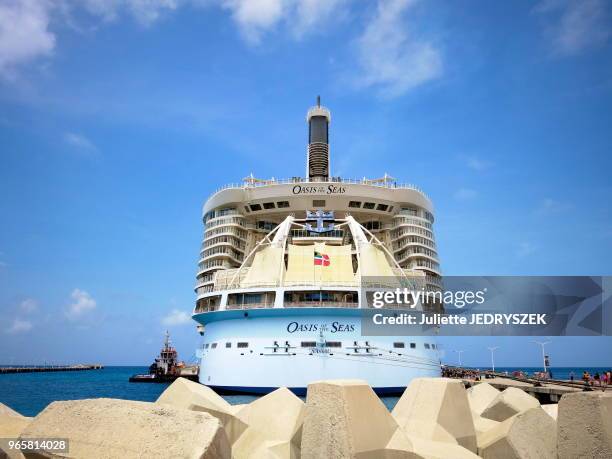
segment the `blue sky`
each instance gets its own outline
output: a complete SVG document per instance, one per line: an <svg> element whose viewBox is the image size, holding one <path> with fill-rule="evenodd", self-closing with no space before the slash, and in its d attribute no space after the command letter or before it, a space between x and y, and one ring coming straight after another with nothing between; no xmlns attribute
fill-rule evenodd
<svg viewBox="0 0 612 459"><path fill-rule="evenodd" d="M445 275L611 275L612 245L611 182L612 5L604 0L531 2L290 0L4 0L0 2L0 344L2 362L99 361L108 364L148 364L157 351L165 328L170 330L183 358L191 358L198 339L188 315L194 300L193 286L201 235L201 204L218 185L237 181L251 172L260 177L285 177L303 174L306 137L305 112L319 93L332 112L331 143L332 173L346 177L391 175L424 188L436 206L436 234ZM465 349L464 362L478 366L489 362L488 345L503 343L495 356L498 365L537 365L540 350L527 339L446 339L446 349ZM612 364L608 355L612 339L554 339L549 348L554 364Z"/></svg>

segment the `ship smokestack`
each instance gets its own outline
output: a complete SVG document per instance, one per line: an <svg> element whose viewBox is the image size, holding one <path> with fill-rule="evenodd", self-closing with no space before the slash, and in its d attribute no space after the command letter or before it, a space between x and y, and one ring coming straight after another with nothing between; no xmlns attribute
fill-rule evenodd
<svg viewBox="0 0 612 459"><path fill-rule="evenodd" d="M307 175L309 179L320 180L327 180L329 177L329 124L331 121L331 115L328 109L320 105L320 96L317 96L317 105L309 110L306 118L309 125L309 139L307 157Z"/></svg>

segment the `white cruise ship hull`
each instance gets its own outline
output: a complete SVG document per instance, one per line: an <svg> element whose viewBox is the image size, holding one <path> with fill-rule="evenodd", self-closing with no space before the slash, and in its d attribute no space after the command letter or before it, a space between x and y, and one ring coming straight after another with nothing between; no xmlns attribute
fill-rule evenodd
<svg viewBox="0 0 612 459"><path fill-rule="evenodd" d="M194 319L205 326L204 343L199 351L200 363L199 381L221 393L267 393L279 387L286 387L299 395L304 394L309 383L319 380L340 379L363 379L379 394L400 394L414 377L440 377L439 357L434 337L387 336L365 337L361 335L361 315L359 309L333 308L273 308L208 312L194 315Z"/></svg>

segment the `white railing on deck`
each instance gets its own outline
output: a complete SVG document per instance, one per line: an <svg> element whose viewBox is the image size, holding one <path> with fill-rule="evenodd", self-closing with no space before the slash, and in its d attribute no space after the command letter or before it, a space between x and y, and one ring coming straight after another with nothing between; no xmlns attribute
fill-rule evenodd
<svg viewBox="0 0 612 459"><path fill-rule="evenodd" d="M367 185L375 187L393 189L408 189L416 191L429 198L425 192L415 185L406 183L386 182L379 182L369 179L351 179L341 178L318 181L307 178L296 178L286 179L277 179L263 180L259 182L252 182L232 183L224 185L215 190L212 194L231 188L238 189L245 188L243 189L262 187L274 185L289 184L297 184L310 183L315 184L319 183L332 184L354 184Z"/></svg>

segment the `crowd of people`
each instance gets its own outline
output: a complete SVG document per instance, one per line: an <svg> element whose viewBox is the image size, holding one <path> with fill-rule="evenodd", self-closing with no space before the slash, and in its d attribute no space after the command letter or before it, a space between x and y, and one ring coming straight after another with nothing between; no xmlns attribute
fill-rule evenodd
<svg viewBox="0 0 612 459"><path fill-rule="evenodd" d="M474 369L470 369L451 367L442 367L442 377L462 379L472 379L477 381L481 381L481 374L480 370Z"/></svg>
<svg viewBox="0 0 612 459"><path fill-rule="evenodd" d="M603 391L607 390L608 385L612 384L612 371L608 370L601 373L597 371L592 375L587 371L583 371L582 378L581 378L585 385L592 387L599 387ZM575 376L573 372L570 372L570 381L574 382Z"/></svg>
<svg viewBox="0 0 612 459"><path fill-rule="evenodd" d="M469 379L479 381L483 378L490 378L495 376L488 371L482 371L478 369L473 369L453 367L442 367L442 377L462 379ZM612 370L600 372L598 371L592 374L588 371L584 371L581 378L585 385L594 388L600 388L603 392L610 386L612 386ZM549 371L545 372L534 372L532 378L541 379L553 379L552 372ZM521 379L525 379L530 377L529 373L522 371L512 371L512 377ZM570 382L578 382L573 371L569 373ZM510 376L506 370L506 376Z"/></svg>

